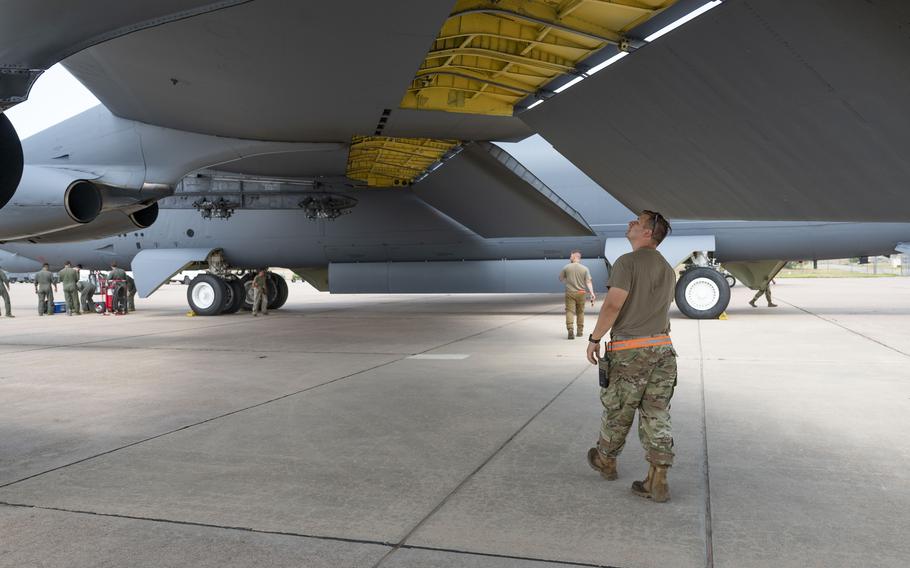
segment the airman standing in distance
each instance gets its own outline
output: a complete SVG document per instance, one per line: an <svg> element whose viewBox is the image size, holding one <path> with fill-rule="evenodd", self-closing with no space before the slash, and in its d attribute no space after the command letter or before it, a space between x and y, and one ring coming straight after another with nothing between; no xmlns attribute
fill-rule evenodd
<svg viewBox="0 0 910 568"><path fill-rule="evenodd" d="M16 317L11 314L11 305L8 291L10 284L9 278L5 271L4 272L0 266L0 296L2 296L5 308L5 316L11 318Z"/></svg>
<svg viewBox="0 0 910 568"><path fill-rule="evenodd" d="M111 270L108 275L108 281L121 281L108 285L114 285L114 300L113 311L119 314L123 314L127 313L127 276L125 271L121 268L119 268L116 261L111 261Z"/></svg>
<svg viewBox="0 0 910 568"><path fill-rule="evenodd" d="M35 274L35 290L38 297L38 311L40 316L46 315L53 315L54 311L54 304L52 288L56 291L57 285L52 272L50 272L48 263L44 263L41 270Z"/></svg>
<svg viewBox="0 0 910 568"><path fill-rule="evenodd" d="M676 354L669 336L670 325L668 312L674 291L676 273L656 248L671 230L669 223L658 213L644 210L636 220L629 223L626 235L634 251L621 256L611 268L607 285L608 291L587 349L587 361L599 365L603 411L602 428L597 446L590 449L587 456L589 465L610 481L617 478L616 459L622 450L637 409L639 416L639 437L650 465L646 479L632 483L632 492L660 503L670 499L666 472L673 462L673 441L669 409L677 378ZM607 344L604 358L600 360L600 341L609 330L612 340Z"/></svg>
<svg viewBox="0 0 910 568"><path fill-rule="evenodd" d="M80 305L83 312L88 313L94 313L94 304L93 297L96 287L90 277L91 273L86 279L80 280L77 284L77 289L80 294ZM77 264L76 268L80 275L83 268L81 264Z"/></svg>
<svg viewBox="0 0 910 568"><path fill-rule="evenodd" d="M565 265L560 272L559 280L565 284L565 297L566 325L568 332L568 339L573 339L577 336L583 337L585 300L587 291L589 291L592 307L596 298L589 269L580 263L581 255L581 250L573 250L570 254L570 263ZM577 332L573 327L577 316Z"/></svg>
<svg viewBox="0 0 910 568"><path fill-rule="evenodd" d="M131 312L135 311L135 304L134 299L137 292L135 281L132 276L126 275L127 282L128 302L128 311Z"/></svg>
<svg viewBox="0 0 910 568"><path fill-rule="evenodd" d="M73 268L71 263L68 259L65 263L64 268L57 274L63 287L65 301L68 316L77 315L81 315L81 310L77 288L77 284L79 280L79 272Z"/></svg>
<svg viewBox="0 0 910 568"><path fill-rule="evenodd" d="M253 293L252 316L258 316L260 310L263 315L268 315L268 295L269 278L266 270L262 268L254 278L252 284Z"/></svg>

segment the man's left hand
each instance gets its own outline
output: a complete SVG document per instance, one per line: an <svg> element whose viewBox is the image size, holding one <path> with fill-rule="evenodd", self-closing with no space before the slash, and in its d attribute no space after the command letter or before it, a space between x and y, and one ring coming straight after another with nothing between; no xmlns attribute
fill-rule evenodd
<svg viewBox="0 0 910 568"><path fill-rule="evenodd" d="M586 354L587 359L590 363L594 365L598 365L599 360L600 356L600 342L594 343L589 341Z"/></svg>

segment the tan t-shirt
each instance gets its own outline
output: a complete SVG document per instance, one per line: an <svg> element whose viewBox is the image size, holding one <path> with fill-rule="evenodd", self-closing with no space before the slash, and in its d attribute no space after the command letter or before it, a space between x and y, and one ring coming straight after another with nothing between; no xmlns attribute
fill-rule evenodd
<svg viewBox="0 0 910 568"><path fill-rule="evenodd" d="M669 332L670 326L668 312L673 296L676 279L676 273L656 249L643 248L619 257L610 270L607 286L625 290L629 294L611 330L611 338L616 339L625 339L657 335Z"/></svg>
<svg viewBox="0 0 910 568"><path fill-rule="evenodd" d="M580 263L569 263L563 267L560 274L564 281L567 293L574 293L587 290L587 281L591 279L590 272L588 268Z"/></svg>

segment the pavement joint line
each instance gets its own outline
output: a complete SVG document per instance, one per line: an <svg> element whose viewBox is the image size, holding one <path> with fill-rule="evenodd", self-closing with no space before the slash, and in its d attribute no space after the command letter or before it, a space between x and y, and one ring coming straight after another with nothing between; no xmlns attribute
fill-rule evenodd
<svg viewBox="0 0 910 568"><path fill-rule="evenodd" d="M876 339L853 329L833 319L827 318L785 300L780 300L783 302L805 313L815 317L845 330L897 353L905 357L910 357L910 354Z"/></svg>
<svg viewBox="0 0 910 568"><path fill-rule="evenodd" d="M459 483L431 510L410 529L391 550L377 561L371 568L378 568L398 550L402 548L408 539L412 536L433 516L442 509L459 490L472 480L474 476L486 466L539 416L545 411L589 369L590 365L586 362L585 367L553 396L545 405L538 410Z"/></svg>
<svg viewBox="0 0 910 568"><path fill-rule="evenodd" d="M621 568L617 566L561 560L553 560L534 557L502 554L481 552L457 549L411 545L402 545L400 549L443 552L466 555L508 559L529 561L568 566L574 566L590 568Z"/></svg>
<svg viewBox="0 0 910 568"><path fill-rule="evenodd" d="M390 361L372 366L364 369L289 393L258 403L190 424L90 456L0 485L0 490L25 481L103 456L172 434L243 412L263 406L325 386L402 361L408 356L425 353L511 325L523 321L551 312L562 307L551 309L516 320L498 325L415 353L405 354Z"/></svg>
<svg viewBox="0 0 910 568"><path fill-rule="evenodd" d="M403 357L364 369L314 385L261 402L212 417L149 437L68 463L60 466L0 485L0 489L4 489L13 485L56 471L91 460L111 454L118 451L160 438L236 414L253 409L309 391L355 376L392 364L403 359Z"/></svg>
<svg viewBox="0 0 910 568"><path fill-rule="evenodd" d="M189 521L101 512L17 503L0 501L0 506L15 508L30 509L109 518L215 529L221 530L245 532L256 534L270 535L356 544L380 546L391 548L395 545L387 541L354 538L262 529ZM509 555L474 551L457 549L414 545L403 545L402 549L441 552L466 555L530 561L569 566L576 566L588 568L620 568L615 566L559 560L554 560L525 556Z"/></svg>
<svg viewBox="0 0 910 568"><path fill-rule="evenodd" d="M285 531L279 531L227 525L161 518L99 512L86 510L72 509L0 501L0 506L15 508L22 508L69 513L79 515L87 515L100 517L142 521L166 524L200 527L233 531L251 532L257 534L276 535L360 544L376 545L388 547L394 546L390 542L362 539L300 533Z"/></svg>
<svg viewBox="0 0 910 568"><path fill-rule="evenodd" d="M146 346L122 345L118 346L104 346L104 349L161 351L219 352L246 353L287 354L318 354L341 355L410 355L410 353L402 352L364 352L342 351L315 351L268 349L210 348L166 346L151 347ZM91 349L94 345L80 344L60 345L53 347L60 349ZM34 350L7 352L0 351L0 355L8 353L18 353L34 351Z"/></svg>
<svg viewBox="0 0 910 568"><path fill-rule="evenodd" d="M700 320L697 320L698 346L700 358L699 369L701 392L701 406L703 441L703 451L704 459L703 463L705 495L704 521L705 525L705 548L706 568L714 568L713 531L713 520L711 502L710 473L710 466L708 456L708 431L706 410L705 374L704 353Z"/></svg>

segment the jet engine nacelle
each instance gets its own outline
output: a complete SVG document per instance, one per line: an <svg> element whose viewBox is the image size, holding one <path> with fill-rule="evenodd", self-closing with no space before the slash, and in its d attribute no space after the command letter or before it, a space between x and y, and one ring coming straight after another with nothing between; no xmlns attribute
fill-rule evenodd
<svg viewBox="0 0 910 568"><path fill-rule="evenodd" d="M10 201L0 211L0 240L22 239L75 227L94 221L102 211L103 203L101 188L94 182L84 179L85 175L75 171L38 166L24 165L21 180Z"/></svg>
<svg viewBox="0 0 910 568"><path fill-rule="evenodd" d="M22 176L24 164L22 147L19 137L7 116L0 112L0 208L7 204L14 194Z"/></svg>
<svg viewBox="0 0 910 568"><path fill-rule="evenodd" d="M159 211L159 203L155 202L131 213L127 210L116 210L102 212L93 222L68 229L33 237L29 240L42 243L61 243L102 238L110 235L129 232L150 227L157 220Z"/></svg>

